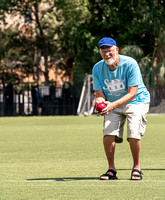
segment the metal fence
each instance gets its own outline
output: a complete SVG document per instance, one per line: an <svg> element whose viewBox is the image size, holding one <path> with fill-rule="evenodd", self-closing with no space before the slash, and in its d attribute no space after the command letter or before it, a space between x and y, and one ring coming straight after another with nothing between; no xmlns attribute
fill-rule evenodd
<svg viewBox="0 0 165 200"><path fill-rule="evenodd" d="M59 88L54 85L50 86L38 86L38 87L30 85L25 85L21 86L15 85L3 87L4 86L0 85L0 116L31 116L40 115L39 110L40 105L37 99L36 93L41 89L41 92L43 96L43 102L41 115L77 115L77 111L79 102L79 98L76 97L74 93L74 88L64 84L63 88ZM154 107L159 106L165 98L165 82L155 85L154 89L150 90L151 100L150 108Z"/></svg>
<svg viewBox="0 0 165 200"><path fill-rule="evenodd" d="M14 85L15 86L0 87L0 116L28 116L39 115L39 110L40 104L37 99L37 95L36 95L39 89L41 89L41 92L43 96L43 100L42 109L41 115L76 115L77 113L78 100L75 96L74 93L74 89L71 87L66 87L58 88L54 86L37 86L39 87L28 85L22 87Z"/></svg>

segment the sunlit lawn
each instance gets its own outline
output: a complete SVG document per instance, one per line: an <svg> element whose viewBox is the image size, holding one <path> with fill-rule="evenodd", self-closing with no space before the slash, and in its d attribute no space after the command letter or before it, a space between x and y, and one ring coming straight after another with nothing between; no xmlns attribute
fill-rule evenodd
<svg viewBox="0 0 165 200"><path fill-rule="evenodd" d="M32 200L58 199L63 200L67 199L74 200L80 199L84 200L101 199L165 199L165 115L155 115L153 116L147 116L148 122L146 133L142 141L141 161L141 165L144 175L142 181L129 181L130 177L132 165L132 160L128 143L124 137L124 143L116 145L116 166L119 180L107 181L100 181L99 176L107 170L107 164L102 143L102 139L103 117L80 117L76 116L60 117L34 117L0 118L0 200Z"/></svg>

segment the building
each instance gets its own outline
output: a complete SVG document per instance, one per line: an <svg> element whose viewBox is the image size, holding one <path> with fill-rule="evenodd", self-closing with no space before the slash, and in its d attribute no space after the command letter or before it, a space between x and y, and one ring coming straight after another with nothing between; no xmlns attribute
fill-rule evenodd
<svg viewBox="0 0 165 200"><path fill-rule="evenodd" d="M19 30L21 34L25 36L29 39L34 39L36 32L35 34L35 29L36 25L35 18L33 10L33 6L30 7L32 8L28 8L26 12L22 12L20 15L20 12L14 12L11 14L6 13L5 16L6 20L6 24L0 22L0 28L3 30L9 28L13 30ZM40 56L39 60L39 71L36 78L34 75L28 75L24 74L21 70L17 69L17 71L13 71L19 75L17 76L22 76L26 77L21 81L24 83L36 83L40 85L45 82L45 77L43 72L45 72L44 60L44 56L38 55ZM48 70L49 81L54 82L56 82L57 87L62 87L64 82L69 82L69 76L65 75L65 71L58 68L57 68L55 64ZM49 4L45 3L40 3L38 6L39 11L38 16L38 17L42 17L41 16L42 11L47 10L50 6ZM28 0L26 1L28 5Z"/></svg>
<svg viewBox="0 0 165 200"><path fill-rule="evenodd" d="M4 69L4 72L13 72L19 77L23 77L21 83L12 85L12 88L6 84L1 80L0 89L0 116L23 115L36 115L37 113L38 104L36 98L36 93L40 88L45 101L44 115L48 115L71 114L76 113L76 105L73 94L70 94L69 87L70 77L66 75L65 70L58 69L54 62L51 68L46 69L44 56L41 56L40 52L36 51L36 57L33 61L37 62L36 67L36 74L25 74L21 67L15 69L12 64L12 63ZM36 25L33 7L31 4L25 12L18 12L7 14L7 12L5 16L7 24L0 23L0 29L4 30L8 28L19 31L19 33L25 37L30 40L34 40L36 33ZM45 3L41 3L38 8L39 12L37 17L41 17L42 11L48 9L50 5ZM49 85L46 83L45 72L46 70L48 70L48 75L50 83L54 83ZM18 62L14 64L22 65L25 63ZM49 54L48 57L48 66L49 64ZM0 61L3 62L3 60Z"/></svg>

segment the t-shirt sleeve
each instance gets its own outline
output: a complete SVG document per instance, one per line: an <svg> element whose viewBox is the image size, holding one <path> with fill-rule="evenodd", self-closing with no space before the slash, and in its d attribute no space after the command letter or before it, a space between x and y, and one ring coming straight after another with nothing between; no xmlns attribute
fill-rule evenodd
<svg viewBox="0 0 165 200"><path fill-rule="evenodd" d="M128 87L138 86L140 83L141 77L141 73L138 65L137 62L134 62L130 65L127 76L128 82Z"/></svg>
<svg viewBox="0 0 165 200"><path fill-rule="evenodd" d="M102 90L101 84L99 79L98 76L97 68L95 66L92 71L93 83L93 89L96 90Z"/></svg>

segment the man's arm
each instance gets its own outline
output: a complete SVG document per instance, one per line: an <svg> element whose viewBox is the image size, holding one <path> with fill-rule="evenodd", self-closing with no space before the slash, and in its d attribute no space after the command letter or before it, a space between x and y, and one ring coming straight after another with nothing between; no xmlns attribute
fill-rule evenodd
<svg viewBox="0 0 165 200"><path fill-rule="evenodd" d="M104 110L103 108L103 111L99 114L103 115L108 114L112 110L118 107L126 104L133 100L136 96L138 88L138 86L132 86L134 87L129 87L128 89L128 93L126 95L119 99L113 102L112 103L107 101L105 102L105 96L102 90L100 90L96 91L96 103L100 102L104 102L108 105L107 106Z"/></svg>
<svg viewBox="0 0 165 200"><path fill-rule="evenodd" d="M129 87L128 89L128 93L126 95L114 102L112 102L110 106L112 107L112 109L116 108L120 106L125 105L134 99L136 96L138 88L138 86L133 86L135 87Z"/></svg>
<svg viewBox="0 0 165 200"><path fill-rule="evenodd" d="M96 95L96 103L105 102L105 96L103 92L103 90L97 90L95 91Z"/></svg>

